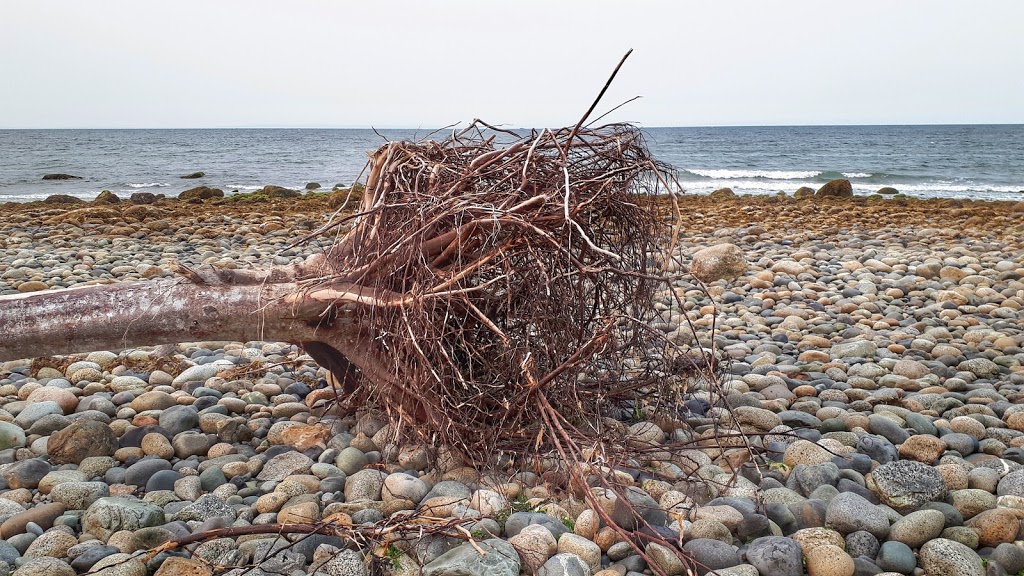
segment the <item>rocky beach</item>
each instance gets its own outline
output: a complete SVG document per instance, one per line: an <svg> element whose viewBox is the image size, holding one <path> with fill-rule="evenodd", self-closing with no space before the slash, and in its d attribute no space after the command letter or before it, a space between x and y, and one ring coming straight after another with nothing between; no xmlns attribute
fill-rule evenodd
<svg viewBox="0 0 1024 576"><path fill-rule="evenodd" d="M617 424L626 440L648 447L699 438L718 424L739 427L768 457L759 467L745 466L735 451L697 445L664 461L648 449L633 469L612 471L648 523L702 564L699 571L736 576L970 575L1022 573L1024 563L1024 203L905 198L680 196L679 271L700 269L708 287L681 279L659 291L652 327L678 342L715 351L721 359L724 405L700 404L684 427L637 419ZM381 570L394 574L596 576L686 572L670 549L638 541L654 567L601 521L601 515L538 469L483 473L452 458L429 458L430 446L396 444L394 430L377 413L320 414L324 371L294 345L278 342L187 342L135 349L0 364L0 575L197 576L235 568L234 574L359 576ZM174 263L229 268L291 264L309 256L310 246L289 247L295 239L325 223L339 198L325 193L295 197L242 196L184 201L152 198L69 204L5 204L0 207L0 295L173 276ZM324 521L355 527L403 518L413 510L437 519L463 518L468 541L430 533L374 551L327 533L289 541L273 533L213 539L190 547L193 554L148 552L169 541L216 528ZM602 490L601 512L620 519L623 508ZM711 391L696 389L692 399L711 400Z"/></svg>

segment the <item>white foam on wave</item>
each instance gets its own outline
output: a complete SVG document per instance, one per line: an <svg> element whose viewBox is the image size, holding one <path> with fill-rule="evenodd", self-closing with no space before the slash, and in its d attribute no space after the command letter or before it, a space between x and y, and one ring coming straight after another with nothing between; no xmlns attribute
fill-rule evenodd
<svg viewBox="0 0 1024 576"><path fill-rule="evenodd" d="M899 192L914 196L927 197L943 197L969 199L1002 200L1024 198L1024 187L989 185L982 183L951 184L953 183L937 183L892 184ZM770 181L749 179L730 182L728 186L738 194L772 195L781 191L789 195L806 183L798 181ZM708 194L721 187L720 183L712 181L681 182L684 192L688 194ZM878 189L888 184L881 183L870 184L864 183L853 183L853 188L856 195L865 196L877 193Z"/></svg>
<svg viewBox="0 0 1024 576"><path fill-rule="evenodd" d="M843 172L842 175L847 178L868 178L874 175L870 173L856 172Z"/></svg>
<svg viewBox="0 0 1024 576"><path fill-rule="evenodd" d="M954 193L990 193L1005 194L1020 193L1024 191L1024 187L986 185L978 183L974 184L925 183L920 183L916 184L892 184L899 192L931 192ZM857 185L854 189L869 189L876 190L884 185Z"/></svg>
<svg viewBox="0 0 1024 576"><path fill-rule="evenodd" d="M717 179L729 179L758 178L776 180L782 180L803 179L814 178L822 173L818 171L795 171L761 170L723 169L691 169L685 171L694 175Z"/></svg>
<svg viewBox="0 0 1024 576"><path fill-rule="evenodd" d="M225 184L224 188L236 190L259 190L265 187L261 185L251 185L229 184Z"/></svg>
<svg viewBox="0 0 1024 576"><path fill-rule="evenodd" d="M167 187L171 185L167 183L162 183L157 182L153 183L128 183L127 186L134 189L147 188L154 188Z"/></svg>

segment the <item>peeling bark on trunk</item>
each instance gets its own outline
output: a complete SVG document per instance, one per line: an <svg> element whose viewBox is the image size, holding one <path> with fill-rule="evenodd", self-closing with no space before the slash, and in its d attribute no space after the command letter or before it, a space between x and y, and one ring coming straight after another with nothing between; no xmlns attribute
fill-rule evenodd
<svg viewBox="0 0 1024 576"><path fill-rule="evenodd" d="M398 367L388 365L387 357L376 345L372 332L363 325L356 309L334 306L326 317L324 303L295 297L303 292L295 282L238 285L194 283L185 279L91 286L0 297L0 362L27 358L129 348L187 341L218 340L240 341L265 340L292 342L301 346L322 366L331 372L346 393L352 393L357 380L356 371L375 386L402 388L397 381ZM412 414L420 412L413 395L405 409Z"/></svg>
<svg viewBox="0 0 1024 576"><path fill-rule="evenodd" d="M229 340L244 341L266 338L294 341L313 339L315 314L282 304L282 297L297 290L294 284L272 284L264 286L204 286L178 280L93 286L0 297L0 361L25 358L186 341L211 340Z"/></svg>

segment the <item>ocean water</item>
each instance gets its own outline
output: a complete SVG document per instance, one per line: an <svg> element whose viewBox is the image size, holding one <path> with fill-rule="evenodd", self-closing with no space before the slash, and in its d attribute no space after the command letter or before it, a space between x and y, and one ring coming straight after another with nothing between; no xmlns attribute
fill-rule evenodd
<svg viewBox="0 0 1024 576"><path fill-rule="evenodd" d="M868 195L887 185L911 196L981 199L1024 200L1024 125L953 125L945 126L851 126L646 128L649 144L655 157L672 165L686 193L704 194L726 186L741 194L792 193L801 186L817 187L834 178L849 178L857 195ZM365 165L368 154L387 140L416 139L430 134L425 130L283 129L202 129L194 130L0 130L0 202L37 200L58 192L90 199L106 189L125 197L140 190L171 195L203 184L224 189L226 193L251 191L272 184L299 189L309 182L317 182L326 188L355 181ZM77 180L42 181L43 174L65 173L83 177ZM200 170L208 176L190 181L179 177Z"/></svg>

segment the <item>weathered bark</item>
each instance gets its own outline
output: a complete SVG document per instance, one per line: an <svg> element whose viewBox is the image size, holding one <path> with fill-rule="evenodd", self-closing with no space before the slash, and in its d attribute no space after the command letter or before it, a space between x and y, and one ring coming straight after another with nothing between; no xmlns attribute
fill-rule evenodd
<svg viewBox="0 0 1024 576"><path fill-rule="evenodd" d="M183 280L162 281L93 286L0 297L0 361L6 360L187 341L216 340L248 341L269 337L280 340L298 341L313 339L314 327L310 325L310 311L284 305L282 297L297 290L294 284L270 284L265 286L197 285Z"/></svg>
<svg viewBox="0 0 1024 576"><path fill-rule="evenodd" d="M0 297L0 361L191 341L214 340L242 341L261 340L286 341L301 345L322 366L331 372L347 394L355 388L356 371L376 386L403 388L397 381L398 367L389 365L387 356L377 347L372 333L361 321L356 309L333 305L327 315L324 302L302 297L303 291L295 282L256 284L208 284L179 279L91 286ZM405 409L411 413L421 412L410 395Z"/></svg>

